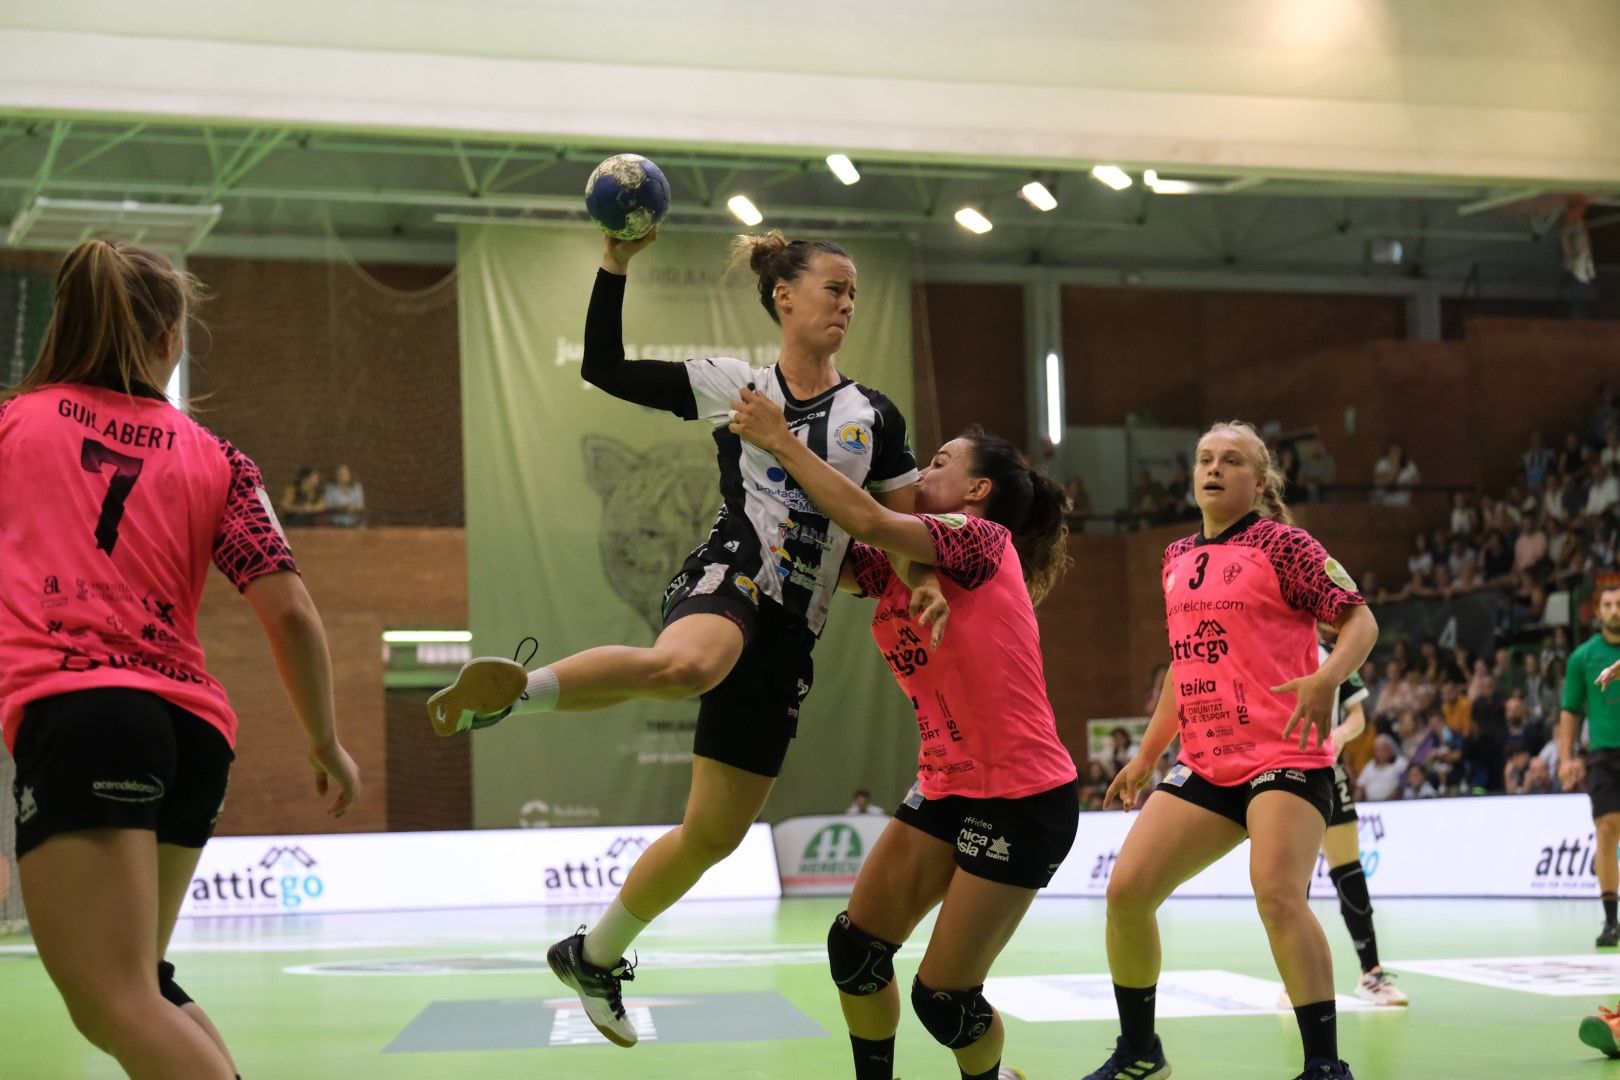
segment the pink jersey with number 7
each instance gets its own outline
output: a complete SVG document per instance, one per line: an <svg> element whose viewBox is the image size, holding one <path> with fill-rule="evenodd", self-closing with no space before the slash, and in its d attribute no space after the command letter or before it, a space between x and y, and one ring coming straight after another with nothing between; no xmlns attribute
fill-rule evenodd
<svg viewBox="0 0 1620 1080"><path fill-rule="evenodd" d="M71 383L47 386L0 404L0 727L8 749L15 745L24 705L46 696L113 686L149 691L213 724L234 747L236 719L224 689L206 670L195 619L211 561L241 590L261 575L297 568L252 461L147 388L130 397L121 391Z"/></svg>
<svg viewBox="0 0 1620 1080"><path fill-rule="evenodd" d="M1181 740L1180 761L1211 782L1225 787L1242 783L1269 769L1332 767L1337 752L1312 734L1306 750L1299 750L1297 728L1292 739L1282 737L1297 700L1294 694L1273 694L1271 688L1314 672L1319 667L1317 622L1335 623L1345 608L1365 603L1351 578L1306 530L1250 514L1214 540L1196 534L1173 543L1165 550L1162 571L1171 654L1170 678L1174 689Z"/></svg>

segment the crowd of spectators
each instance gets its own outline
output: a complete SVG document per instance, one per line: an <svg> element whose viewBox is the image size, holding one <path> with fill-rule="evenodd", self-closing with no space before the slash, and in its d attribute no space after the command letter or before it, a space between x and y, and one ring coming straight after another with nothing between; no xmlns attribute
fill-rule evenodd
<svg viewBox="0 0 1620 1080"><path fill-rule="evenodd" d="M1517 617L1497 629L1497 646L1478 657L1466 646L1435 641L1396 642L1360 672L1369 690L1364 734L1341 749L1359 799L1370 802L1474 793L1527 794L1559 792L1557 731L1565 664L1573 646L1590 631L1580 601L1602 577L1620 575L1620 392L1605 384L1584 427L1567 432L1555 451L1535 432L1519 460L1517 482L1500 495L1457 494L1447 528L1413 536L1404 584L1388 589L1366 573L1361 584L1376 614L1378 606L1412 598L1451 599L1471 591L1493 590L1510 603ZM1374 469L1372 503L1403 506L1420 480L1418 469L1399 444L1392 444ZM1128 731L1117 728L1107 751L1082 765L1082 803L1099 810L1109 782L1134 751ZM1143 474L1132 502L1143 522L1197 518ZM1554 593L1574 594L1567 625L1546 625L1547 598ZM1293 501L1307 501L1319 479L1301 467ZM1144 705L1150 714L1165 671L1156 670ZM1168 770L1177 749L1173 743L1154 777L1155 783ZM1285 468L1299 461L1289 450L1278 453ZM1506 627L1521 628L1508 640Z"/></svg>
<svg viewBox="0 0 1620 1080"><path fill-rule="evenodd" d="M326 481L318 468L304 467L299 469L294 480L285 487L277 508L278 514L284 525L301 527L322 526L354 528L364 526L366 513L364 489L347 464L339 464L333 471L332 480Z"/></svg>

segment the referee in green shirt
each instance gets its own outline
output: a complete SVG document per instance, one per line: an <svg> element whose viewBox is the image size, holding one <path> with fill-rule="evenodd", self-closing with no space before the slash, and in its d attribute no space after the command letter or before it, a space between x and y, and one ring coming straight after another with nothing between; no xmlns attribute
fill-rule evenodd
<svg viewBox="0 0 1620 1080"><path fill-rule="evenodd" d="M1567 791L1578 787L1583 778L1587 781L1596 833L1596 866L1604 911L1604 924L1595 944L1601 947L1620 946L1620 925L1615 914L1620 893L1620 862L1616 856L1620 843L1620 686L1615 678L1620 672L1620 585L1610 584L1598 591L1597 606L1601 632L1588 639L1570 655L1566 671L1558 743L1560 780ZM1588 722L1588 749L1584 760L1574 755L1574 744L1583 714Z"/></svg>

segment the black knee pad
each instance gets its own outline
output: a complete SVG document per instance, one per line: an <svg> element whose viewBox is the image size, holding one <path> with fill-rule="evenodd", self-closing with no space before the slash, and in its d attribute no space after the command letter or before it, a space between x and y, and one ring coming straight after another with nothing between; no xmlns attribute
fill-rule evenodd
<svg viewBox="0 0 1620 1080"><path fill-rule="evenodd" d="M966 990L933 990L914 978L911 995L913 1009L925 1028L941 1045L953 1050L961 1050L979 1041L989 1030L994 1018L994 1009L982 994L983 985Z"/></svg>
<svg viewBox="0 0 1620 1080"><path fill-rule="evenodd" d="M881 992L894 979L893 957L899 946L870 935L853 924L846 910L838 915L829 930L827 946L831 976L839 991L852 996L867 996Z"/></svg>
<svg viewBox="0 0 1620 1080"><path fill-rule="evenodd" d="M160 992L163 998L178 1007L192 1003L193 999L174 981L174 965L166 961L161 961L158 966L158 983Z"/></svg>

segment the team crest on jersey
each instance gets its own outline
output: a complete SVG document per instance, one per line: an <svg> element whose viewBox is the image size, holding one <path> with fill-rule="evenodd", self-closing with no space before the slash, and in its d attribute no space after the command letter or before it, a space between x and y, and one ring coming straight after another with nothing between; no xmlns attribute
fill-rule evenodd
<svg viewBox="0 0 1620 1080"><path fill-rule="evenodd" d="M1330 557L1324 561L1324 570L1328 578L1335 584L1348 591L1358 591L1358 586L1354 580L1337 560Z"/></svg>
<svg viewBox="0 0 1620 1080"><path fill-rule="evenodd" d="M759 603L759 592L757 584L747 575L739 574L734 576L733 583L736 588L747 596L756 607Z"/></svg>
<svg viewBox="0 0 1620 1080"><path fill-rule="evenodd" d="M1222 575L1224 584L1230 586L1242 572L1242 564L1235 562L1228 564L1223 570Z"/></svg>
<svg viewBox="0 0 1620 1080"><path fill-rule="evenodd" d="M871 435L865 426L853 422L844 425L839 430L836 437L837 444L849 453L863 456L869 452L871 445Z"/></svg>

